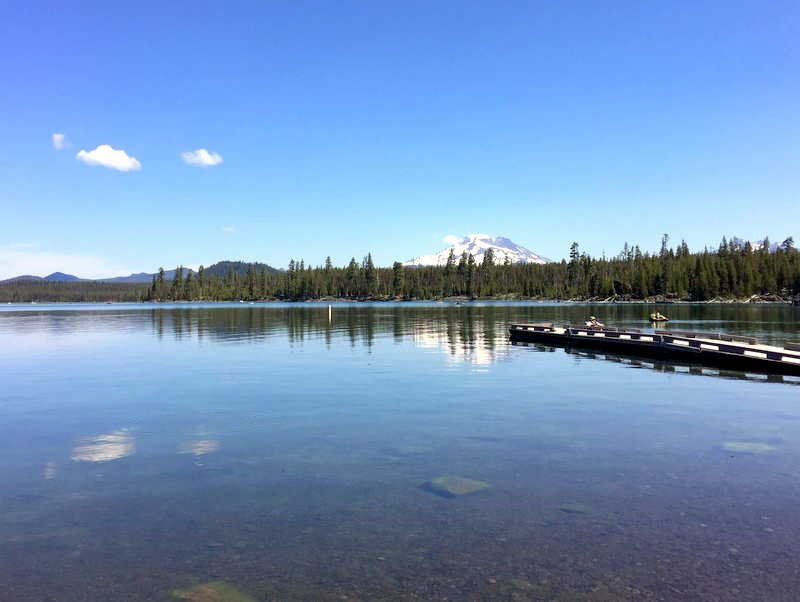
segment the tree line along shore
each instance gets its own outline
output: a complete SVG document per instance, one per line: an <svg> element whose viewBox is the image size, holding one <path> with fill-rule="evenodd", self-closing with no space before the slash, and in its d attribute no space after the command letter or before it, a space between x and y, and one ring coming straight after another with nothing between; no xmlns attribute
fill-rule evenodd
<svg viewBox="0 0 800 602"><path fill-rule="evenodd" d="M481 264L477 264L471 255L450 256L445 266L405 267L398 261L391 268L375 267L369 253L360 263L353 258L346 267L333 267L329 257L323 266L312 267L292 260L284 271L260 263L226 262L194 271L178 267L173 278L167 278L162 267L149 283L104 282L100 281L59 282L21 279L0 283L1 303L65 302L280 301L335 300L438 300L451 298L485 300L559 300L625 302L665 301L688 302L765 300L783 302L800 302L800 252L795 248L791 237L771 252L768 239L755 250L752 245L723 241L717 249L691 253L684 242L675 249L667 247L668 235L664 236L659 254L642 253L638 247L625 246L618 256L595 258L580 252L577 242L571 246L569 260L544 264L514 264L498 261L488 249Z"/></svg>

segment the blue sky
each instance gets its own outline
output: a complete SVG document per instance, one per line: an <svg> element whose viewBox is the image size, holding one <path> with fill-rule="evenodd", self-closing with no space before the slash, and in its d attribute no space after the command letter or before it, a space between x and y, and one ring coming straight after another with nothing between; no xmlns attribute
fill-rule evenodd
<svg viewBox="0 0 800 602"><path fill-rule="evenodd" d="M0 279L27 273L42 276L58 270L91 279L234 260L258 261L285 268L291 258L320 266L329 255L336 266L369 254L381 266L445 249L444 237L481 233L506 237L552 260L566 257L574 240L585 253L616 255L626 242L655 253L665 232L674 247L684 238L692 251L716 246L723 237L781 240L800 233L800 3L793 1L615 2L458 1L115 2L24 2L5 0L0 13Z"/></svg>

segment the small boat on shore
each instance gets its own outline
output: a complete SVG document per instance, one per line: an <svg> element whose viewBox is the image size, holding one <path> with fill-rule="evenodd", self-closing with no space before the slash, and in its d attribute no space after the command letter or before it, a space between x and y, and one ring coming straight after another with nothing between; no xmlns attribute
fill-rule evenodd
<svg viewBox="0 0 800 602"><path fill-rule="evenodd" d="M780 347L759 344L755 338L720 333L656 330L652 333L637 329L576 325L557 326L551 323L512 324L509 331L512 342L537 342L569 348L597 349L632 356L689 362L745 372L750 371L800 376L800 343L788 343Z"/></svg>

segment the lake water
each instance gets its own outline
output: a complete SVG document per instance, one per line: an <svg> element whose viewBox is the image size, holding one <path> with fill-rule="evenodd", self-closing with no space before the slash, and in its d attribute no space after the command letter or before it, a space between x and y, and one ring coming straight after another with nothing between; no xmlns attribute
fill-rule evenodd
<svg viewBox="0 0 800 602"><path fill-rule="evenodd" d="M581 322L591 313L609 325L646 328L650 307L632 305L504 304L332 304L304 304L29 306L0 309L0 601L168 600L174 590L222 580L256 600L797 600L800 596L800 379L743 374L535 346L511 345L507 328L514 321ZM773 345L800 340L800 309L784 306L659 306L677 328L751 335ZM491 487L455 498L436 494L426 483L444 475L487 482Z"/></svg>

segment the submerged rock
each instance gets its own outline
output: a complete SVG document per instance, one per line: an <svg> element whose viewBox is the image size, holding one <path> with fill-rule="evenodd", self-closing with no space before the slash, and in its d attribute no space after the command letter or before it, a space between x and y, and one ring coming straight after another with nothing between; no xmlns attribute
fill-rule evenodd
<svg viewBox="0 0 800 602"><path fill-rule="evenodd" d="M242 592L233 586L223 581L213 581L182 590L176 590L172 592L172 598L180 600L188 600L192 602L256 602L254 598Z"/></svg>
<svg viewBox="0 0 800 602"><path fill-rule="evenodd" d="M468 494L477 492L491 487L488 483L457 476L443 476L431 480L423 484L422 488L432 493L445 497L457 497Z"/></svg>
<svg viewBox="0 0 800 602"><path fill-rule="evenodd" d="M558 510L564 513L569 514L589 514L589 508L586 504L578 503L566 503L558 506Z"/></svg>

